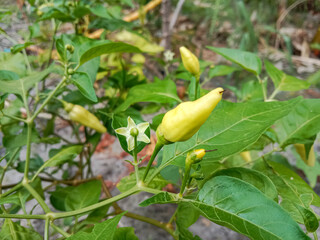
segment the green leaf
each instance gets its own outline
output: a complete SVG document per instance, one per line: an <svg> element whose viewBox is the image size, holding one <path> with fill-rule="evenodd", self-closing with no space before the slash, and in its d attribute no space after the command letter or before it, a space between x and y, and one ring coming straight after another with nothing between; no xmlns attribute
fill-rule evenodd
<svg viewBox="0 0 320 240"><path fill-rule="evenodd" d="M239 71L239 68L234 67L226 65L217 65L212 68L210 68L208 75L209 78L213 78L219 76L223 76L228 75L236 71Z"/></svg>
<svg viewBox="0 0 320 240"><path fill-rule="evenodd" d="M164 117L165 113L161 113L152 118L152 122L150 126L155 132L156 130L162 121L163 117Z"/></svg>
<svg viewBox="0 0 320 240"><path fill-rule="evenodd" d="M276 188L272 181L268 177L261 173L257 171L245 168L230 168L228 169L224 169L217 172L213 175L214 177L219 176L228 176L241 179L242 180L252 185L258 189L268 197L273 200L278 200L278 193Z"/></svg>
<svg viewBox="0 0 320 240"><path fill-rule="evenodd" d="M104 54L117 53L142 53L140 49L132 45L121 42L108 42L91 48L82 54L80 58L80 65L81 65L90 60L96 57L100 56Z"/></svg>
<svg viewBox="0 0 320 240"><path fill-rule="evenodd" d="M29 46L35 44L32 42L26 42L22 44L18 44L14 45L11 49L11 52L14 54L21 51Z"/></svg>
<svg viewBox="0 0 320 240"><path fill-rule="evenodd" d="M267 102L265 103L257 102L240 103L220 102L218 106L209 117L197 133L190 139L184 142L178 142L174 144L166 145L163 150L163 160L161 164L160 169L172 164L180 166L184 166L185 156L190 150L203 148L208 149L217 149L217 151L211 152L206 154L201 163L202 167L206 169L206 165L222 159L241 151L245 150L249 146L258 140L263 133L277 120L283 117L289 113L292 107L296 105L301 99L299 98L288 101L280 102Z"/></svg>
<svg viewBox="0 0 320 240"><path fill-rule="evenodd" d="M117 185L117 189L118 188L120 192L124 192L130 189L136 185L136 177L134 172L133 171L130 175L123 178L120 181ZM161 190L162 188L166 186L169 182L164 179L159 173L148 186L148 187ZM142 179L143 175L145 171L145 167L141 167L138 172L139 174L139 179ZM151 168L149 172L149 174L152 174L153 173L155 169L153 168Z"/></svg>
<svg viewBox="0 0 320 240"><path fill-rule="evenodd" d="M246 70L253 73L253 74L258 75L261 73L262 65L262 63L260 59L257 55L250 52L243 51L236 49L223 48L207 47L209 49L224 57L232 62L233 62L239 65Z"/></svg>
<svg viewBox="0 0 320 240"><path fill-rule="evenodd" d="M139 206L144 207L154 204L163 204L172 203L176 203L180 200L179 199L177 195L178 194L175 194L167 192L161 192L157 194L148 199L145 200L139 204Z"/></svg>
<svg viewBox="0 0 320 240"><path fill-rule="evenodd" d="M0 239L3 240L31 240L29 239L36 240L42 240L42 238L38 233L31 229L20 226L19 223L13 222L13 221L9 219L5 219L4 225L2 227L0 234Z"/></svg>
<svg viewBox="0 0 320 240"><path fill-rule="evenodd" d="M199 211L198 211L194 208L192 204L186 202L182 202L180 203L179 203L176 215L176 224L179 235L179 239L192 240L196 239L195 238L192 233L188 230L189 227L197 221L200 215Z"/></svg>
<svg viewBox="0 0 320 240"><path fill-rule="evenodd" d="M68 147L63 149L56 154L44 163L39 169L35 175L37 176L44 168L49 167L53 167L58 166L64 163L73 159L78 155L80 154L83 148L83 146L79 145L73 145L75 146Z"/></svg>
<svg viewBox="0 0 320 240"><path fill-rule="evenodd" d="M289 114L277 122L275 129L278 135L279 141L280 146L283 148L293 143L299 143L304 144L311 143L311 137L315 136L320 130L320 99L305 99L295 106Z"/></svg>
<svg viewBox="0 0 320 240"><path fill-rule="evenodd" d="M122 227L117 229L116 230L113 239L114 240L139 240L137 236L135 235L134 228L130 227Z"/></svg>
<svg viewBox="0 0 320 240"><path fill-rule="evenodd" d="M72 75L72 81L74 85L76 85L79 90L82 94L84 96L88 99L94 102L97 102L97 97L94 89L93 84L88 74L84 72L77 72Z"/></svg>
<svg viewBox="0 0 320 240"><path fill-rule="evenodd" d="M89 28L102 28L107 30L114 31L120 29L132 29L134 26L134 24L130 22L123 21L122 19L115 19L98 18L90 22ZM102 8L104 8L103 6Z"/></svg>
<svg viewBox="0 0 320 240"><path fill-rule="evenodd" d="M25 203L33 198L28 190L24 188L21 189L15 193L4 198L0 198L0 204L7 204L7 203L19 205L24 207ZM39 178L36 178L35 181L32 182L31 185L38 193L41 197L44 197L43 190L41 184L41 182Z"/></svg>
<svg viewBox="0 0 320 240"><path fill-rule="evenodd" d="M71 22L75 20L75 18L74 17L70 15L69 9L65 6L60 6L62 7L49 7L44 9L46 10L44 13L38 20L38 21L42 21L54 18L54 19L59 20L63 22Z"/></svg>
<svg viewBox="0 0 320 240"><path fill-rule="evenodd" d="M0 55L0 70L7 70L13 72L14 72L20 76L21 77L25 76L27 71L26 72L26 67L23 54L19 53L15 54L1 52Z"/></svg>
<svg viewBox="0 0 320 240"><path fill-rule="evenodd" d="M109 219L101 223L95 224L95 225L91 233L83 232L82 231L75 234L68 238L66 239L69 240L113 240L114 238L115 233L117 230L117 226L121 218L125 213L125 212L118 215L111 219Z"/></svg>
<svg viewBox="0 0 320 240"><path fill-rule="evenodd" d="M263 101L263 92L261 86L259 82L255 80L252 80L242 83L241 88L233 86L225 86L228 88L235 93L235 94L237 98L238 102L257 101Z"/></svg>
<svg viewBox="0 0 320 240"><path fill-rule="evenodd" d="M0 205L7 204L15 204L19 205L21 204L20 201L19 196L16 194L12 195L10 195L3 198L2 196L0 199Z"/></svg>
<svg viewBox="0 0 320 240"><path fill-rule="evenodd" d="M96 223L101 221L106 215L111 205L112 204L110 204L98 208L92 211L85 220L85 222L92 223L92 222Z"/></svg>
<svg viewBox="0 0 320 240"><path fill-rule="evenodd" d="M309 76L307 76L309 77L305 80L312 85L315 85L319 83L320 81L320 70L317 71Z"/></svg>
<svg viewBox="0 0 320 240"><path fill-rule="evenodd" d="M280 205L288 212L295 221L301 224L305 225L308 232L314 232L318 229L319 225L318 219L314 213L308 209L300 205L299 205L287 200L283 200Z"/></svg>
<svg viewBox="0 0 320 240"><path fill-rule="evenodd" d="M51 167L58 166L74 158L81 153L83 146L79 145L76 145L72 146L64 148L48 160L45 162L44 167Z"/></svg>
<svg viewBox="0 0 320 240"><path fill-rule="evenodd" d="M306 176L311 187L313 188L316 186L317 182L318 176L320 176L320 166L319 161L315 161L315 165L312 167L307 165L301 158L298 154L295 154L296 159L297 159L296 163L296 167L302 170ZM317 155L316 151L315 154Z"/></svg>
<svg viewBox="0 0 320 240"><path fill-rule="evenodd" d="M18 132L18 134L14 135L9 135L4 137L3 140L3 146L7 148L7 149L11 149L23 146L27 144L27 126L25 125L22 130L22 132ZM31 136L31 142L39 142L39 136L35 129L32 129Z"/></svg>
<svg viewBox="0 0 320 240"><path fill-rule="evenodd" d="M97 180L93 181L92 181L84 183L71 189L69 193L66 197L65 202L66 210L70 211L86 207L93 204L98 203L101 192L101 181Z"/></svg>
<svg viewBox="0 0 320 240"><path fill-rule="evenodd" d="M9 93L11 93L23 95L23 88L26 93L30 88L34 86L34 84L40 81L46 77L49 73L54 72L55 67L53 66L55 65L51 65L50 67L43 71L30 74L31 75L18 79L20 80L12 80L10 81L0 80L0 92Z"/></svg>
<svg viewBox="0 0 320 240"><path fill-rule="evenodd" d="M287 168L283 165L279 163L268 161L266 166L266 162L257 163L254 168L262 172L268 176L272 180L276 187L281 198L281 199L290 201L299 205L309 207L310 204L320 207L320 198L312 189L298 174Z"/></svg>
<svg viewBox="0 0 320 240"><path fill-rule="evenodd" d="M5 103L6 98L7 100L8 94L2 94L4 95L0 95L0 111L4 109Z"/></svg>
<svg viewBox="0 0 320 240"><path fill-rule="evenodd" d="M132 87L129 91L127 98L114 112L120 112L125 110L133 104L140 102L148 102L165 103L182 102L177 95L176 87L174 82L170 80L166 80L164 81L160 81L155 83L143 84Z"/></svg>
<svg viewBox="0 0 320 240"><path fill-rule="evenodd" d="M63 188L64 187L57 186L55 191L51 192L50 193L50 201L54 208L61 211L66 211L65 202L66 197L70 192L73 188L72 186L67 187Z"/></svg>
<svg viewBox="0 0 320 240"><path fill-rule="evenodd" d="M0 70L0 80L17 80L19 79L19 75L16 73L11 71L5 70Z"/></svg>
<svg viewBox="0 0 320 240"><path fill-rule="evenodd" d="M36 156L30 159L29 168L29 172L33 172L38 170L44 163L43 159L38 155L36 155ZM24 173L25 167L25 161L20 161L15 169L19 172Z"/></svg>
<svg viewBox="0 0 320 240"><path fill-rule="evenodd" d="M61 35L63 36L55 41L57 42L55 43L57 51L58 52L62 62L66 62L67 58L67 49L66 51L65 46L64 40L63 40L65 35Z"/></svg>
<svg viewBox="0 0 320 240"><path fill-rule="evenodd" d="M269 239L286 239L295 240L310 239L303 231L297 223L280 206L251 185L239 179L227 176L217 176L208 181L199 192L198 196L198 200L183 200L191 203L208 219L218 224L229 228L245 235L252 239L258 240Z"/></svg>
<svg viewBox="0 0 320 240"><path fill-rule="evenodd" d="M288 75L281 71L268 61L265 61L265 64L266 70L268 74L272 80L275 86L276 90L283 91L298 91L304 89L308 89L310 85L307 81L304 81L293 76Z"/></svg>

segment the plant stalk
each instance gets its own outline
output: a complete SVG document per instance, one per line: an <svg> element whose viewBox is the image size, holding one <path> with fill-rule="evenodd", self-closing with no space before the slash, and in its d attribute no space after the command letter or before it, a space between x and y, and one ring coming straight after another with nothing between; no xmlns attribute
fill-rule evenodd
<svg viewBox="0 0 320 240"><path fill-rule="evenodd" d="M149 161L143 176L142 181L143 182L144 182L147 176L150 169L155 158L164 145L162 144L158 141L155 146L155 148L151 157ZM147 185L149 183L148 181Z"/></svg>
<svg viewBox="0 0 320 240"><path fill-rule="evenodd" d="M129 196L137 193L141 191L137 186L135 186L129 190L111 198L107 199L103 201L84 208L72 211L67 212L55 213L50 213L52 219L56 219L63 218L71 216L74 216L91 211L103 206L107 205L120 200Z"/></svg>

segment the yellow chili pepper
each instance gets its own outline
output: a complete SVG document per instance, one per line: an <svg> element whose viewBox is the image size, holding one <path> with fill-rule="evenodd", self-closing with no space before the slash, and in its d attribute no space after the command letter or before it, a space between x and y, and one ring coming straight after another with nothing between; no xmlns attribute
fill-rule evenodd
<svg viewBox="0 0 320 240"><path fill-rule="evenodd" d="M224 92L223 88L217 88L200 98L192 102L185 102L180 104L175 108L166 113L162 121L157 130L157 136L158 140L163 144L169 144L173 142L185 141L192 137L199 129L205 122L213 110L220 101L222 97L222 93Z"/></svg>
<svg viewBox="0 0 320 240"><path fill-rule="evenodd" d="M184 47L180 47L180 52L184 67L185 67L187 71L188 71L193 75L195 76L198 81L200 74L200 67L198 59L193 53L186 48Z"/></svg>
<svg viewBox="0 0 320 240"><path fill-rule="evenodd" d="M244 161L248 163L252 161L250 153L250 151L243 151L245 152L241 152L240 155Z"/></svg>
<svg viewBox="0 0 320 240"><path fill-rule="evenodd" d="M101 133L105 133L107 129L101 124L98 118L83 107L79 105L75 105L70 103L64 102L63 102L65 110L69 113L69 118L72 120L85 126L93 129Z"/></svg>
<svg viewBox="0 0 320 240"><path fill-rule="evenodd" d="M196 149L194 152L196 156L197 159L202 159L206 153L205 150L206 149Z"/></svg>
<svg viewBox="0 0 320 240"><path fill-rule="evenodd" d="M303 144L294 144L294 146L297 152L300 156L303 161L309 166L313 167L315 164L316 159L314 149L314 145L311 147L308 155L308 159L307 160L305 145Z"/></svg>

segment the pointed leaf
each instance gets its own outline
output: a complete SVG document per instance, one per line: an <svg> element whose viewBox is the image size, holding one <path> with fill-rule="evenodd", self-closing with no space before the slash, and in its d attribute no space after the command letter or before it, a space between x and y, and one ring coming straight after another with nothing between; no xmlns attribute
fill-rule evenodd
<svg viewBox="0 0 320 240"><path fill-rule="evenodd" d="M118 188L120 192L124 192L130 189L136 185L136 177L134 172L129 175L130 176L123 177L117 185L117 189ZM159 174L159 175L154 178L152 182L148 185L148 187L156 189L160 189L159 190L166 186L169 182L166 180ZM139 173L139 179L142 179L143 176L145 171L145 167L141 167L143 168L139 168L138 175ZM149 174L153 174L151 173L156 169L152 168L151 168L149 172Z"/></svg>
<svg viewBox="0 0 320 240"><path fill-rule="evenodd" d="M298 91L304 89L308 89L310 85L307 81L304 81L293 76L288 75L281 71L268 61L265 61L265 64L266 70L268 74L272 80L274 84L276 89L280 91Z"/></svg>
<svg viewBox="0 0 320 240"><path fill-rule="evenodd" d="M243 50L225 48L207 47L209 49L213 51L231 61L239 65L245 69L246 70L253 73L253 74L258 75L261 73L262 63L260 59L257 55L250 52L242 51Z"/></svg>
<svg viewBox="0 0 320 240"><path fill-rule="evenodd" d="M82 94L84 96L88 99L94 102L97 102L97 97L94 89L93 84L88 74L84 72L76 72L76 73L72 75L72 81L74 85L76 85L79 90Z"/></svg>
<svg viewBox="0 0 320 240"><path fill-rule="evenodd" d="M276 187L281 198L281 199L290 201L299 205L310 207L310 204L320 207L320 198L312 189L299 175L283 165L279 163L271 161L258 163L253 167L262 172L268 176L272 180Z"/></svg>
<svg viewBox="0 0 320 240"><path fill-rule="evenodd" d="M75 234L68 238L66 239L69 240L112 240L114 239L114 235L117 229L117 226L121 218L125 213L125 212L116 216L101 223L95 224L95 225L91 233L84 232L82 231Z"/></svg>
<svg viewBox="0 0 320 240"><path fill-rule="evenodd" d="M31 75L18 79L20 80L9 80L11 81L0 80L0 92L9 93L19 94L22 95L23 93L23 88L25 92L29 90L30 88L34 86L34 84L40 81L44 78L50 73L56 71L53 69L55 69L54 65L50 65L52 66L43 71L30 74Z"/></svg>
<svg viewBox="0 0 320 240"><path fill-rule="evenodd" d="M198 200L184 200L193 204L207 218L216 223L243 234L255 240L274 239L286 239L295 240L310 239L303 231L297 223L276 203L267 197L257 189L251 185L239 179L227 176L217 176L208 181L200 191L198 195Z"/></svg>
<svg viewBox="0 0 320 240"><path fill-rule="evenodd" d="M48 167L51 167L58 166L66 162L71 160L75 157L81 153L83 146L79 145L75 145L75 146L68 147L63 149L56 154L51 158L48 160L40 167L35 175L36 177L44 168Z"/></svg>
<svg viewBox="0 0 320 240"><path fill-rule="evenodd" d="M303 99L300 103L295 106L289 114L277 122L275 129L278 135L279 139L279 143L281 146L283 148L293 143L300 143L304 144L313 142L313 139L310 138L314 136L320 131L320 99Z"/></svg>
<svg viewBox="0 0 320 240"><path fill-rule="evenodd" d="M176 87L174 82L170 80L158 81L160 82L138 85L131 88L125 101L117 108L115 112L120 112L125 110L133 104L140 102L150 102L163 103L167 103L182 102L177 95Z"/></svg>
<svg viewBox="0 0 320 240"><path fill-rule="evenodd" d="M252 185L258 189L262 192L268 197L273 200L277 200L278 198L278 193L276 188L272 181L268 177L261 173L257 171L245 168L230 168L228 169L224 169L217 172L213 174L214 178L216 176L228 176L241 179L242 180Z"/></svg>
<svg viewBox="0 0 320 240"><path fill-rule="evenodd" d="M8 219L6 219L4 224L1 229L0 235L0 239L3 240L31 240L29 239L36 240L42 240L42 238L38 233L31 229L20 226L19 223L13 222L12 220Z"/></svg>
<svg viewBox="0 0 320 240"><path fill-rule="evenodd" d="M132 45L121 42L110 42L102 44L95 46L91 48L82 54L80 58L80 65L81 65L90 60L96 57L100 56L104 54L117 53L142 53L140 49Z"/></svg>
<svg viewBox="0 0 320 240"><path fill-rule="evenodd" d="M100 200L99 199L101 192L101 181L97 180L93 181L87 182L75 187L72 188L74 189L70 189L69 193L66 197L65 202L66 210L70 211L83 208L96 203Z"/></svg>
<svg viewBox="0 0 320 240"><path fill-rule="evenodd" d="M315 214L310 210L302 206L287 200L282 200L281 205L291 216L295 221L301 224L305 225L308 232L313 232L317 230L319 226L319 223L317 218Z"/></svg>
<svg viewBox="0 0 320 240"><path fill-rule="evenodd" d="M137 236L135 235L134 228L130 227L123 227L116 229L113 240L139 240Z"/></svg>

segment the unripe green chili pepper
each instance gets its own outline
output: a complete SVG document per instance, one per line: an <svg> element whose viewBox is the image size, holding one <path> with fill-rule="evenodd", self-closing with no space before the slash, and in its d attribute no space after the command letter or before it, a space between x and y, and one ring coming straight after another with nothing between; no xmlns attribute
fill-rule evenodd
<svg viewBox="0 0 320 240"><path fill-rule="evenodd" d="M197 80L199 79L200 71L200 67L198 59L193 53L186 48L184 47L180 47L180 52L184 67L185 67L187 71L188 71L193 75L195 76Z"/></svg>
<svg viewBox="0 0 320 240"><path fill-rule="evenodd" d="M72 120L85 126L93 129L101 133L105 133L107 129L101 124L98 118L83 107L79 105L75 105L70 103L64 102L63 101L64 108L69 114L69 118Z"/></svg>
<svg viewBox="0 0 320 240"><path fill-rule="evenodd" d="M222 98L223 88L217 88L195 101L191 102L185 102L180 104L175 108L166 113L162 121L157 130L157 135L158 141L162 142L162 144L169 144L173 142L185 141L191 138L199 129L205 122L213 110Z"/></svg>

